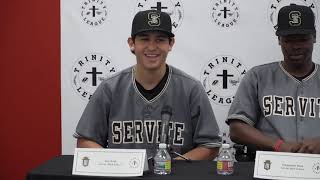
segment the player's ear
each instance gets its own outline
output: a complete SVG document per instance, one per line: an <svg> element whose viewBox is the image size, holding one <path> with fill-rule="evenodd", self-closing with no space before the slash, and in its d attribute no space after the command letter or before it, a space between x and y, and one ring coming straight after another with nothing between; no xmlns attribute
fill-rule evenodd
<svg viewBox="0 0 320 180"><path fill-rule="evenodd" d="M169 47L170 45L169 50L170 51L171 51L173 46L175 42L175 38L174 37L170 37L169 42Z"/></svg>
<svg viewBox="0 0 320 180"><path fill-rule="evenodd" d="M134 51L135 47L134 49L134 41L132 37L129 37L127 41L128 44L131 51Z"/></svg>

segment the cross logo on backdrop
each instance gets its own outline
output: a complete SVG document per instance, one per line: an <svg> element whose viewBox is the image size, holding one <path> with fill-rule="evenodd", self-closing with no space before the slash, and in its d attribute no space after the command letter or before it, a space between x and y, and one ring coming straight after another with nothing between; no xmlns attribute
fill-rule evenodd
<svg viewBox="0 0 320 180"><path fill-rule="evenodd" d="M98 26L104 23L106 20L108 13L107 7L106 3L102 0L98 0L94 1L90 0L86 0L82 2L81 7L81 17L83 21L84 22L88 25L94 27Z"/></svg>
<svg viewBox="0 0 320 180"><path fill-rule="evenodd" d="M172 31L174 32L181 26L183 18L183 5L181 1L179 0L137 0L135 12L137 13L137 12L145 10L156 10L168 13L170 15L172 22Z"/></svg>
<svg viewBox="0 0 320 180"><path fill-rule="evenodd" d="M102 13L101 11L97 11L100 9L96 8L96 6L91 6L93 7L88 9L91 10L87 12L88 15L92 14L92 17L96 17L96 14L98 14L98 15ZM91 11L93 12L90 12Z"/></svg>
<svg viewBox="0 0 320 180"><path fill-rule="evenodd" d="M234 77L234 75L232 74L228 74L228 70L227 69L223 69L223 73L221 74L217 74L217 77L222 77L223 81L222 80L223 84L222 88L224 89L228 89L228 77Z"/></svg>
<svg viewBox="0 0 320 180"><path fill-rule="evenodd" d="M231 11L226 8L228 7L224 7L222 8L224 9L219 11L223 12L223 18L226 19L227 17L227 12ZM220 13L219 16L221 15ZM231 13L230 15L232 15Z"/></svg>
<svg viewBox="0 0 320 180"><path fill-rule="evenodd" d="M155 9L156 10L161 11L165 9L168 9L168 7L164 7L160 4L163 4L161 2L157 2L157 3L156 7L151 7L151 9Z"/></svg>
<svg viewBox="0 0 320 180"><path fill-rule="evenodd" d="M74 65L72 69L72 85L75 91L81 98L85 100L89 100L97 87L103 80L117 72L117 69L112 62L110 58L101 54L96 53L92 53L87 55L76 60Z"/></svg>
<svg viewBox="0 0 320 180"><path fill-rule="evenodd" d="M216 56L206 63L204 67L200 78L210 100L219 105L231 105L232 102L237 89L239 85L241 80L246 73L246 68L244 64L238 59L232 56L224 55L222 56Z"/></svg>
<svg viewBox="0 0 320 180"><path fill-rule="evenodd" d="M212 0L211 12L211 16L213 20L213 22L217 24L219 27L228 28L234 26L238 21L240 16L239 13L239 9L237 5L234 1L234 0L223 1L219 0Z"/></svg>
<svg viewBox="0 0 320 180"><path fill-rule="evenodd" d="M87 74L91 74L92 76L92 86L97 86L97 75L100 74L104 74L102 72L98 72L96 67L92 67L92 71L90 72L84 72Z"/></svg>

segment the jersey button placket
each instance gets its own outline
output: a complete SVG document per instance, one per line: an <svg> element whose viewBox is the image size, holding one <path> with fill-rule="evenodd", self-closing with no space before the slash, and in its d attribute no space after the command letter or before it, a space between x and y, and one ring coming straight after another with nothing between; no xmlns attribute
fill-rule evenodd
<svg viewBox="0 0 320 180"><path fill-rule="evenodd" d="M302 80L299 86L299 93L298 97L303 97L303 83ZM304 117L303 117L300 115L299 114L301 126L303 122L304 121ZM300 111L298 112L300 113ZM299 103L299 100L298 101ZM299 105L300 107L300 104Z"/></svg>
<svg viewBox="0 0 320 180"><path fill-rule="evenodd" d="M297 93L297 97L296 101L297 103L296 107L297 111L296 110L297 117L296 115L297 119L297 135L298 141L302 141L303 139L304 138L300 135L304 134L300 132L304 123L304 117L301 116L301 113L299 109L300 109L299 97L303 96L303 85L301 81L298 86Z"/></svg>
<svg viewBox="0 0 320 180"><path fill-rule="evenodd" d="M152 107L150 105L146 105L144 108L143 113L144 119L150 119L151 117Z"/></svg>

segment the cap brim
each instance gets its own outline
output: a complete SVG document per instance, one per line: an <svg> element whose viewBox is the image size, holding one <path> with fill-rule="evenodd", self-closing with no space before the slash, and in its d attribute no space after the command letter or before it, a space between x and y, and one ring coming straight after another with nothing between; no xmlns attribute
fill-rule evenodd
<svg viewBox="0 0 320 180"><path fill-rule="evenodd" d="M172 33L162 29L154 28L152 29L143 29L139 31L138 31L131 35L133 37L143 32L154 31L158 31L162 32L166 34L170 37L174 37L175 35Z"/></svg>
<svg viewBox="0 0 320 180"><path fill-rule="evenodd" d="M294 30L284 30L276 31L276 35L279 36L293 35L296 34L312 34L316 33L316 30L312 29L296 29Z"/></svg>

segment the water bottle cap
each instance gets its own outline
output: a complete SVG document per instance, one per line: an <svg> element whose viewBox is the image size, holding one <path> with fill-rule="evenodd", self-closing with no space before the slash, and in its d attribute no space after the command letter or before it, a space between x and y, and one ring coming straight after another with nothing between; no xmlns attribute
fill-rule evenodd
<svg viewBox="0 0 320 180"><path fill-rule="evenodd" d="M160 143L159 146L159 148L167 148L167 144L163 143Z"/></svg>
<svg viewBox="0 0 320 180"><path fill-rule="evenodd" d="M224 143L223 145L222 143L222 148L230 148L230 145L226 143Z"/></svg>

